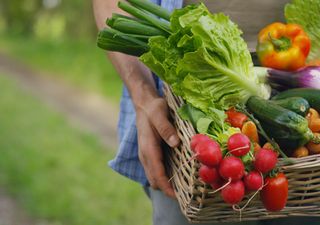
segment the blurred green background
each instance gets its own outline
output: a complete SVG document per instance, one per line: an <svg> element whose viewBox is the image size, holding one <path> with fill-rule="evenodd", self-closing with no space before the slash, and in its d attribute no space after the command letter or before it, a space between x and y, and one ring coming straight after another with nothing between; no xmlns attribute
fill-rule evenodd
<svg viewBox="0 0 320 225"><path fill-rule="evenodd" d="M140 185L120 176L107 167L107 161L114 157L117 149L104 145L96 135L86 130L73 125L63 113L59 112L48 106L46 102L36 97L29 91L24 89L19 82L12 77L9 70L3 71L0 64L0 185L0 189L4 189L31 218L45 220L49 224L78 225L90 224L99 225L118 225L134 224L145 225L151 223L151 209L150 204ZM94 93L111 103L114 108L118 108L121 90L121 82L113 67L107 59L104 52L96 47L95 40L97 32L92 11L91 1L75 0L0 0L0 62L9 57L12 62L22 63L47 79L56 79L86 93Z"/></svg>

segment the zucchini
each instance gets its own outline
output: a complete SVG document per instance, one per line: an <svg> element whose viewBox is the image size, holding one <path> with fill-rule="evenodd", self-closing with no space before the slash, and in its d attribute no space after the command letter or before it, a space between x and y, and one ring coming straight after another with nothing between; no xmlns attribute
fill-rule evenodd
<svg viewBox="0 0 320 225"><path fill-rule="evenodd" d="M307 100L311 107L320 112L320 89L308 88L294 88L296 89L291 89L281 92L273 97L272 100L281 99L285 99L291 97L301 97Z"/></svg>
<svg viewBox="0 0 320 225"><path fill-rule="evenodd" d="M304 117L306 116L309 111L310 107L310 106L307 100L301 97L289 97L289 98L274 100L272 100L272 102L280 106L296 113Z"/></svg>
<svg viewBox="0 0 320 225"><path fill-rule="evenodd" d="M288 155L293 150L305 144L310 141L313 137L312 131L308 127L308 121L303 117L298 114L283 107L277 104L272 101L263 99L259 97L253 96L248 99L246 104L248 109L252 112L254 116L258 119L268 136L274 139L279 145Z"/></svg>

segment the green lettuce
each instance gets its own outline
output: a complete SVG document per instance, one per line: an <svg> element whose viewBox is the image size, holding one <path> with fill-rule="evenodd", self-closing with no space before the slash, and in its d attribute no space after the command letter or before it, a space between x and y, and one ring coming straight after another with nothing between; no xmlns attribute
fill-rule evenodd
<svg viewBox="0 0 320 225"><path fill-rule="evenodd" d="M265 84L260 82L255 72L250 54L247 45L241 36L242 32L228 17L222 14L211 14L203 3L198 5L190 5L181 9L174 11L170 19L172 34L167 38L158 36L149 39L150 50L140 57L141 61L172 87L175 94L181 96L190 104L207 114L217 114L212 109L224 110L239 103L245 103L249 97L254 95L262 97L266 99L270 97L270 88Z"/></svg>
<svg viewBox="0 0 320 225"><path fill-rule="evenodd" d="M207 114L189 104L185 104L180 108L178 112L180 117L184 120L190 121L194 128L200 133L205 134L211 137L220 143L223 148L225 148L228 139L232 134L241 132L239 128L232 127L227 123L225 121L227 116L223 111L216 109L211 108L212 112L213 113Z"/></svg>
<svg viewBox="0 0 320 225"><path fill-rule="evenodd" d="M288 3L285 7L285 16L288 23L295 23L301 25L311 40L311 49L307 60L320 59L320 0L293 0L292 3Z"/></svg>

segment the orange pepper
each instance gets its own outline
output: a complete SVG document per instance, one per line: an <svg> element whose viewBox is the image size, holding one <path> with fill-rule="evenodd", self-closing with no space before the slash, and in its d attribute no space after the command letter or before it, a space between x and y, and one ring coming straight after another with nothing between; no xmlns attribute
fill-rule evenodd
<svg viewBox="0 0 320 225"><path fill-rule="evenodd" d="M257 50L257 54L259 59L262 66L283 70L293 71L305 66L306 59L308 55L310 50L311 42L307 35L299 25L295 24L285 24L277 22L269 25L264 28L259 32Z"/></svg>
<svg viewBox="0 0 320 225"><path fill-rule="evenodd" d="M319 119L314 119L310 121L308 125L309 129L313 132L320 132L320 119L318 118Z"/></svg>
<svg viewBox="0 0 320 225"><path fill-rule="evenodd" d="M310 153L311 154L320 154L320 143L315 143L312 141L310 141L306 146ZM314 133L315 137L320 137L320 133Z"/></svg>
<svg viewBox="0 0 320 225"><path fill-rule="evenodd" d="M308 125L309 129L313 132L320 132L320 116L319 114L315 109L311 108L310 107L309 112L306 117L306 118L308 121Z"/></svg>
<svg viewBox="0 0 320 225"><path fill-rule="evenodd" d="M293 154L292 156L296 158L299 158L304 157L309 155L309 152L307 148L303 146L300 147L294 150Z"/></svg>
<svg viewBox="0 0 320 225"><path fill-rule="evenodd" d="M320 117L319 114L315 109L311 108L310 108L308 113L306 117L306 118L308 121L309 122L312 120L318 119Z"/></svg>
<svg viewBox="0 0 320 225"><path fill-rule="evenodd" d="M244 134L253 142L259 143L259 137L258 133L257 128L254 122L250 121L248 121L244 123L241 129L241 132Z"/></svg>

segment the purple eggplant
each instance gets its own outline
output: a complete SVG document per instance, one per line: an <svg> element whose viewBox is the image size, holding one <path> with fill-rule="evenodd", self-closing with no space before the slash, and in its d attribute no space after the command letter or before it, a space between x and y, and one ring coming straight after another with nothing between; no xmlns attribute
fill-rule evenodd
<svg viewBox="0 0 320 225"><path fill-rule="evenodd" d="M272 87L278 89L301 88L313 88L320 89L320 66L308 66L292 72L273 69L268 69L267 72L268 73L267 77L268 81Z"/></svg>

